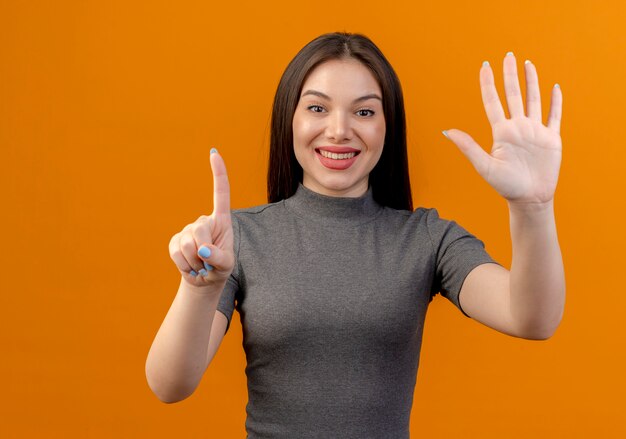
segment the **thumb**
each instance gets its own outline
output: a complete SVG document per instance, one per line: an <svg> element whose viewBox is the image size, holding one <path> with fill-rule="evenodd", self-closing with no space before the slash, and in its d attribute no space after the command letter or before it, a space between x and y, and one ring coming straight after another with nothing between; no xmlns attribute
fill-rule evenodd
<svg viewBox="0 0 626 439"><path fill-rule="evenodd" d="M470 135L462 131L456 129L444 130L443 134L455 144L468 159L480 175L484 178L486 178L489 167L489 163L491 157L480 145L476 143Z"/></svg>
<svg viewBox="0 0 626 439"><path fill-rule="evenodd" d="M198 255L204 263L205 269L209 270L215 269L218 271L226 271L231 272L234 265L234 258L232 253L225 251L218 247L212 244L202 244L206 249L201 248L198 252Z"/></svg>

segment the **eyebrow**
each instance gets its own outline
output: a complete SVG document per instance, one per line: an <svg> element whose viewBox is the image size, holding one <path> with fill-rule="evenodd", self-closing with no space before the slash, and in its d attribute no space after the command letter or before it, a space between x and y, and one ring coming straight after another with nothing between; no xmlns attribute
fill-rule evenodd
<svg viewBox="0 0 626 439"><path fill-rule="evenodd" d="M327 95L319 91L310 89L301 94L301 98L307 95L314 95L327 100L332 101L332 99ZM378 95L374 93L371 93L358 98L354 99L353 103L364 101L370 99L379 99L382 103L382 98Z"/></svg>

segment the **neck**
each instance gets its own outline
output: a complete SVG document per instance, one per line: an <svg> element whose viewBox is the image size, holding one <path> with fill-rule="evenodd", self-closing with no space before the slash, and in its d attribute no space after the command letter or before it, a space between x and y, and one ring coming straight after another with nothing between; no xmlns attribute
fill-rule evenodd
<svg viewBox="0 0 626 439"><path fill-rule="evenodd" d="M369 186L368 179L364 179L351 187L343 189L336 189L332 187L325 187L310 179L309 180L305 174L302 185L308 189L319 194L332 197L355 198L364 196L368 191Z"/></svg>
<svg viewBox="0 0 626 439"><path fill-rule="evenodd" d="M314 221L321 221L327 224L350 225L354 225L369 221L378 215L383 210L382 206L378 205L373 198L371 187L360 197L347 197L332 196L318 193L300 184L295 194L284 201L287 208L291 210L303 218Z"/></svg>

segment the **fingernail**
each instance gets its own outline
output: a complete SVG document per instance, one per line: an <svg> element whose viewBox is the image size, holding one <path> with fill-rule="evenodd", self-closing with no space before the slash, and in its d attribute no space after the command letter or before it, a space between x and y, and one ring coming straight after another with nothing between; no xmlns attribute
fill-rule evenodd
<svg viewBox="0 0 626 439"><path fill-rule="evenodd" d="M442 132L445 137L448 138L449 138L448 133L447 135L447 130L443 130Z"/></svg>
<svg viewBox="0 0 626 439"><path fill-rule="evenodd" d="M554 86L554 88L560 88L560 86L557 82Z"/></svg>
<svg viewBox="0 0 626 439"><path fill-rule="evenodd" d="M217 149L216 148L212 148L210 151L210 155L211 154L217 153Z"/></svg>
<svg viewBox="0 0 626 439"><path fill-rule="evenodd" d="M197 277L197 273L193 270L192 271L191 269L190 274L195 277L196 275Z"/></svg>
<svg viewBox="0 0 626 439"><path fill-rule="evenodd" d="M199 272L200 275L205 276L206 276L207 272L205 269L200 269Z"/></svg>
<svg viewBox="0 0 626 439"><path fill-rule="evenodd" d="M208 264L208 263L204 261L204 266L207 271L210 271L214 269L214 267L213 266Z"/></svg>
<svg viewBox="0 0 626 439"><path fill-rule="evenodd" d="M525 60L525 64L529 64L532 62L529 60Z"/></svg>
<svg viewBox="0 0 626 439"><path fill-rule="evenodd" d="M507 52L506 56L513 56L513 52L512 51L508 51L510 52Z"/></svg>
<svg viewBox="0 0 626 439"><path fill-rule="evenodd" d="M488 61L483 61L482 66L485 67L490 65Z"/></svg>
<svg viewBox="0 0 626 439"><path fill-rule="evenodd" d="M204 258L206 258L210 257L211 253L210 249L205 246L201 246L199 250L198 251L198 255Z"/></svg>

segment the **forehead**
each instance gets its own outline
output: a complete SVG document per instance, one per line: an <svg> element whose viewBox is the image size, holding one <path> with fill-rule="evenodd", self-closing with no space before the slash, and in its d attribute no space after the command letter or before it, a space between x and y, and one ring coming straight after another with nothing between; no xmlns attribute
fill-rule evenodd
<svg viewBox="0 0 626 439"><path fill-rule="evenodd" d="M357 94L376 93L380 94L380 87L371 70L360 62L354 59L336 59L322 63L312 70L302 86L302 92L311 89L323 92L329 95L339 95L343 94L350 95Z"/></svg>

